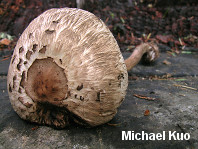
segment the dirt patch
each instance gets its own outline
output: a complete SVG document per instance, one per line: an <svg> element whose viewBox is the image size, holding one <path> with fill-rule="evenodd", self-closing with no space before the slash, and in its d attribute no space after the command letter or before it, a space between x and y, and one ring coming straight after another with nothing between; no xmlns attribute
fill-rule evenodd
<svg viewBox="0 0 198 149"><path fill-rule="evenodd" d="M134 47L142 42L153 41L165 44L172 48L174 50L179 51L181 47L187 46L194 47L198 47L198 39L197 35L198 25L198 2L195 0L185 1L179 0L181 1L170 0L166 1L158 0L141 1L121 0L98 0L100 1L92 0L87 0L83 8L93 13L104 21L113 33L120 46L122 51L129 50L133 49ZM0 32L7 32L8 34L16 36L17 39L23 31L32 20L40 14L46 10L51 8L72 7L76 7L76 0L68 0L64 1L60 0L47 1L43 0L34 0L30 1L20 0L2 0L0 4Z"/></svg>

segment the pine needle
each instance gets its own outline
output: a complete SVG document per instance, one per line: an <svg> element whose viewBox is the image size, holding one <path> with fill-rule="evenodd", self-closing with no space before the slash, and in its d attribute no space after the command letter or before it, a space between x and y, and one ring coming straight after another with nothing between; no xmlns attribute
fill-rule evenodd
<svg viewBox="0 0 198 149"><path fill-rule="evenodd" d="M174 84L174 86L180 87L193 90L198 90L198 89L191 87L183 85Z"/></svg>

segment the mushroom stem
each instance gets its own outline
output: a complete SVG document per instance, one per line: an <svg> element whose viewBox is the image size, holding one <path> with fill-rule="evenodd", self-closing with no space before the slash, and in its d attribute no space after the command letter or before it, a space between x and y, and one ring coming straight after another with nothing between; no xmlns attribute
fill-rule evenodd
<svg viewBox="0 0 198 149"><path fill-rule="evenodd" d="M125 62L127 69L127 71L129 71L137 64L138 64L142 57L145 55L145 57L144 57L146 62L152 62L158 58L159 56L159 51L157 45L153 43L143 43L141 44L135 48L135 49L131 55L131 56L126 59Z"/></svg>

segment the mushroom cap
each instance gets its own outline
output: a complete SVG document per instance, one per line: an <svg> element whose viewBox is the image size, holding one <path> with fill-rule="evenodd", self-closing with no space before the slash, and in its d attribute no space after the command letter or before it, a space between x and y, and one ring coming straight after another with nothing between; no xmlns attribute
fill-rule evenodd
<svg viewBox="0 0 198 149"><path fill-rule="evenodd" d="M7 80L8 91L10 100L13 108L22 119L41 124L51 125L60 128L67 126L72 121L85 125L95 126L106 123L114 117L118 108L125 96L128 83L128 76L126 66L118 45L112 34L103 21L98 18L92 13L82 10L74 8L61 8L59 9L51 9L46 11L32 21L22 34L17 43L10 63Z"/></svg>

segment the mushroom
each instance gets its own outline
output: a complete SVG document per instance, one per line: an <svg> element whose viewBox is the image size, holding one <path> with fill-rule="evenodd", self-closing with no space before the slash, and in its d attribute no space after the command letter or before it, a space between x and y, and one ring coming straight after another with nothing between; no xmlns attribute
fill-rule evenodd
<svg viewBox="0 0 198 149"><path fill-rule="evenodd" d="M110 31L105 24L92 13L80 9L70 8L61 8L59 9L51 9L46 11L32 21L20 37L15 48L10 64L8 73L7 82L9 97L13 108L20 117L25 120L41 124L53 126L59 128L63 128L72 123L73 121L83 125L94 126L100 125L109 121L115 116L117 109L125 98L126 91L128 84L128 75L127 70L131 69L141 58L144 53L148 52L152 61L157 56L156 49L151 44L145 43L136 48L133 54L126 61L126 65L121 53L118 44ZM135 62L131 62L135 57Z"/></svg>

